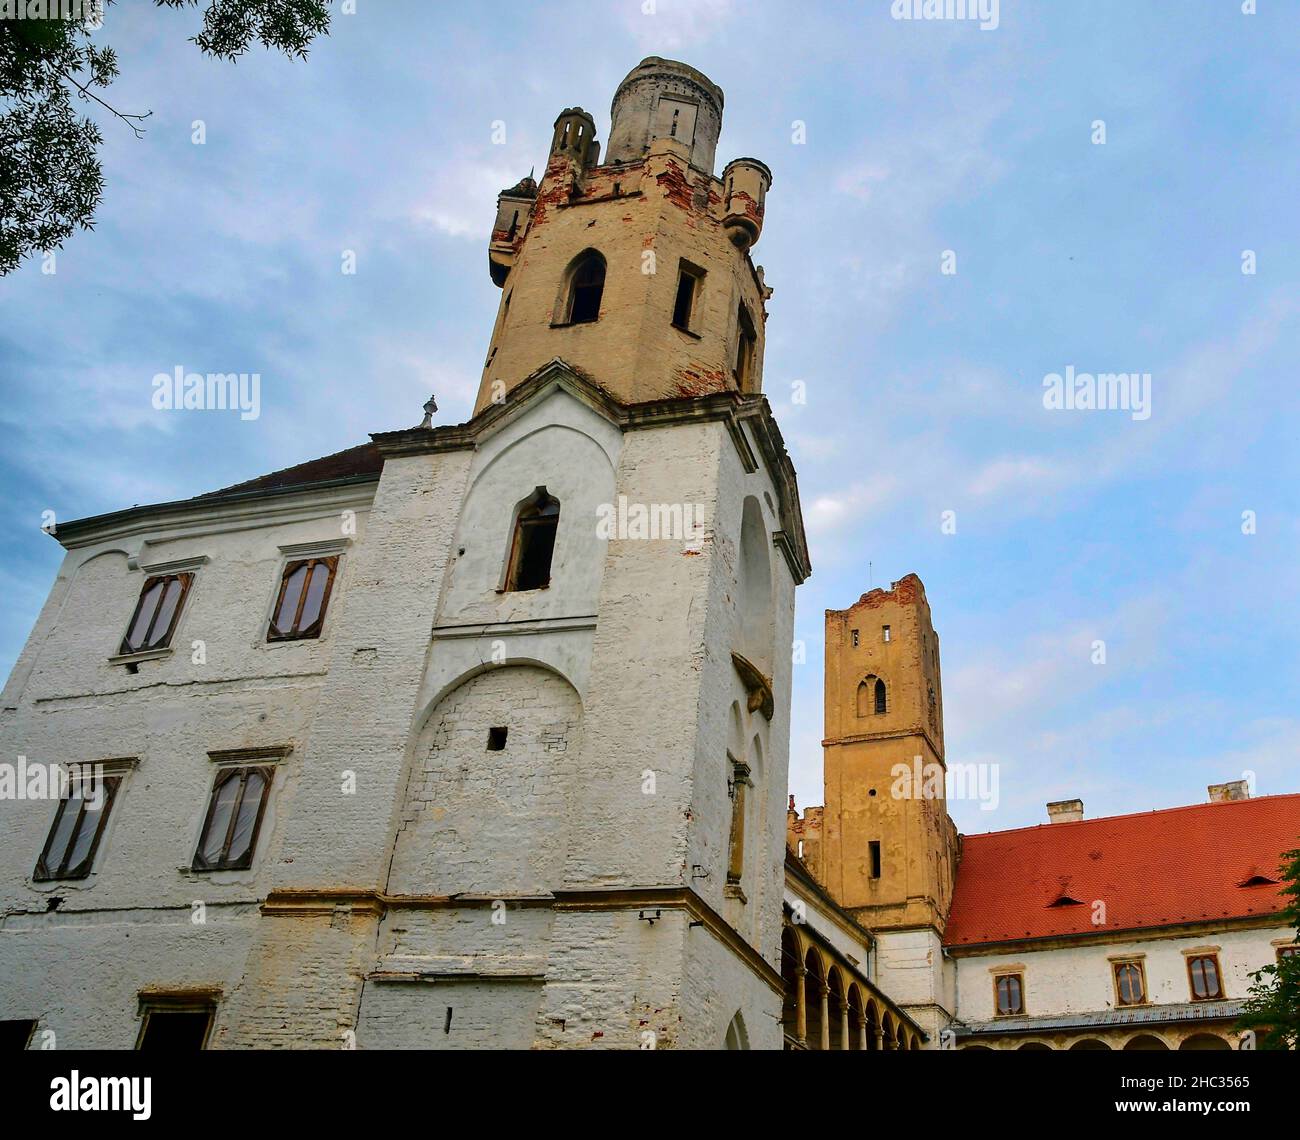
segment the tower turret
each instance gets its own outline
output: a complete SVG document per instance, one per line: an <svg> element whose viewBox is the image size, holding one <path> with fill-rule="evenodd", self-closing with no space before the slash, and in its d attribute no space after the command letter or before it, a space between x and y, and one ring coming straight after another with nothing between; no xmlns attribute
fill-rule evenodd
<svg viewBox="0 0 1300 1140"><path fill-rule="evenodd" d="M689 164L712 175L716 147L721 128L723 104L723 92L699 71L685 64L656 57L647 57L625 78L615 93L611 108L612 125L606 162L636 162L650 153L652 140L673 139L687 146Z"/></svg>
<svg viewBox="0 0 1300 1140"><path fill-rule="evenodd" d="M754 158L739 158L728 163L723 173L724 195L724 211L723 224L733 244L742 249L747 249L758 241L762 229L766 194L772 182L771 172L765 164Z"/></svg>
<svg viewBox="0 0 1300 1140"><path fill-rule="evenodd" d="M596 129L593 117L580 107L566 108L556 119L550 153L553 160L556 156L565 156L574 164L579 174L587 167L597 165L599 157L599 144L596 139Z"/></svg>

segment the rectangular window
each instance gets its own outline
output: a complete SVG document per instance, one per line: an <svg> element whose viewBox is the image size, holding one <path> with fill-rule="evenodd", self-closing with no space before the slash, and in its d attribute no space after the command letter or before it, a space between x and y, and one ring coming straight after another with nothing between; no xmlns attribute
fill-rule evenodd
<svg viewBox="0 0 1300 1140"><path fill-rule="evenodd" d="M1122 1005L1144 1004L1146 1001L1144 971L1141 962L1119 962L1113 964L1113 968L1117 1000L1117 1004Z"/></svg>
<svg viewBox="0 0 1300 1140"><path fill-rule="evenodd" d="M53 824L33 876L36 881L47 881L86 878L89 874L120 782L121 776L86 776L73 778L69 783L67 796L60 800Z"/></svg>
<svg viewBox="0 0 1300 1140"><path fill-rule="evenodd" d="M1188 958L1188 968L1192 997L1196 1000L1211 1000L1223 997L1217 954L1192 956Z"/></svg>
<svg viewBox="0 0 1300 1140"><path fill-rule="evenodd" d="M889 625L882 625L882 636L884 642L891 642L891 629Z"/></svg>
<svg viewBox="0 0 1300 1140"><path fill-rule="evenodd" d="M881 864L881 845L879 841L871 841L869 844L869 853L871 870L870 877L878 880L881 876L882 865Z"/></svg>
<svg viewBox="0 0 1300 1140"><path fill-rule="evenodd" d="M21 1019L23 1020L6 1020L0 1021L0 1052L7 1052L27 1049L37 1024L35 1020Z"/></svg>
<svg viewBox="0 0 1300 1140"><path fill-rule="evenodd" d="M143 1019L136 1048L143 1051L178 1053L198 1052L206 1047L216 1009L215 996L182 994L141 997L140 1002L140 1014Z"/></svg>
<svg viewBox="0 0 1300 1140"><path fill-rule="evenodd" d="M184 601L195 575L191 572L151 576L144 582L138 602L119 650L123 655L168 647Z"/></svg>
<svg viewBox="0 0 1300 1140"><path fill-rule="evenodd" d="M995 977L996 1012L1001 1016L1018 1015L1024 1012L1022 975L1016 974L1006 974Z"/></svg>
<svg viewBox="0 0 1300 1140"><path fill-rule="evenodd" d="M704 275L704 271L682 260L680 264L678 287L673 310L672 324L679 329L692 332L692 318L697 302Z"/></svg>
<svg viewBox="0 0 1300 1140"><path fill-rule="evenodd" d="M253 766L227 766L219 769L215 778L205 821L193 862L194 871L230 870L245 869L252 864L258 834L274 773L273 767Z"/></svg>
<svg viewBox="0 0 1300 1140"><path fill-rule="evenodd" d="M851 631L851 643L852 647L857 648L859 645L859 630L855 629Z"/></svg>
<svg viewBox="0 0 1300 1140"><path fill-rule="evenodd" d="M318 638L320 635L338 564L338 554L327 557L302 559L288 562L284 568L278 594L267 633L267 641L279 641Z"/></svg>

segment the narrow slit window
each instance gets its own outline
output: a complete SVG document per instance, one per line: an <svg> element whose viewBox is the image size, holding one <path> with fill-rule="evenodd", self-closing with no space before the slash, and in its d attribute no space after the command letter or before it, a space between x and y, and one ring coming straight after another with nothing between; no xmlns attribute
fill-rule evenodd
<svg viewBox="0 0 1300 1140"><path fill-rule="evenodd" d="M874 879L879 879L882 873L881 850L881 845L880 841L870 841L869 846L870 870L870 877Z"/></svg>
<svg viewBox="0 0 1300 1140"><path fill-rule="evenodd" d="M220 768L214 782L204 826L194 858L193 870L200 871L245 869L251 865L273 775L271 767L232 767Z"/></svg>
<svg viewBox="0 0 1300 1140"><path fill-rule="evenodd" d="M121 655L168 647L184 601L194 577L192 571L178 574L154 576L146 580L119 651Z"/></svg>
<svg viewBox="0 0 1300 1140"><path fill-rule="evenodd" d="M543 588L549 585L561 503L546 492L546 487L538 487L530 497L521 504L517 512L513 533L505 587L505 592L520 592Z"/></svg>
<svg viewBox="0 0 1300 1140"><path fill-rule="evenodd" d="M891 627L888 625L882 625L882 637L884 642L891 642Z"/></svg>
<svg viewBox="0 0 1300 1140"><path fill-rule="evenodd" d="M567 318L567 323L574 324L595 322L599 316L606 270L605 260L598 252L591 251L580 259L572 271Z"/></svg>
<svg viewBox="0 0 1300 1140"><path fill-rule="evenodd" d="M47 881L84 878L89 875L120 781L119 776L73 778L69 785L67 796L60 800L55 819L33 876L36 881Z"/></svg>
<svg viewBox="0 0 1300 1140"><path fill-rule="evenodd" d="M859 645L859 630L853 629L851 632L851 644L853 648L857 648Z"/></svg>
<svg viewBox="0 0 1300 1140"><path fill-rule="evenodd" d="M338 565L338 555L328 557L297 560L287 563L283 571L279 591L267 633L267 641L279 641L318 638L321 632Z"/></svg>
<svg viewBox="0 0 1300 1140"><path fill-rule="evenodd" d="M739 389L743 392L749 391L752 383L752 376L756 343L756 333L754 324L745 306L741 304L738 309L737 322L738 326L737 347L734 374Z"/></svg>
<svg viewBox="0 0 1300 1140"><path fill-rule="evenodd" d="M882 715L886 713L887 709L887 691L886 686L883 680L877 679L874 688L874 711L875 715Z"/></svg>

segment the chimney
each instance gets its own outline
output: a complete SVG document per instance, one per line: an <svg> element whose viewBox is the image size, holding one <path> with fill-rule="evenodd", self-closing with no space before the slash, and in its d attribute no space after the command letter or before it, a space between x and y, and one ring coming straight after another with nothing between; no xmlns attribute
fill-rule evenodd
<svg viewBox="0 0 1300 1140"><path fill-rule="evenodd" d="M1251 799L1248 780L1236 780L1208 786L1209 803L1217 803Z"/></svg>
<svg viewBox="0 0 1300 1140"><path fill-rule="evenodd" d="M1060 823L1076 822L1084 820L1084 806L1081 798L1061 801L1050 802L1046 805L1050 824Z"/></svg>

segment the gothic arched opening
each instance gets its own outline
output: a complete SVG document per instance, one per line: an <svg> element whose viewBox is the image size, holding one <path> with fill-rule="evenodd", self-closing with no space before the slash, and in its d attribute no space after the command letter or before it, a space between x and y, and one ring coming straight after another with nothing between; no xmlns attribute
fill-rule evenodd
<svg viewBox="0 0 1300 1140"><path fill-rule="evenodd" d="M563 323L574 324L595 322L599 317L606 272L605 258L597 251L592 249L583 252L571 264L566 277L566 297Z"/></svg>

